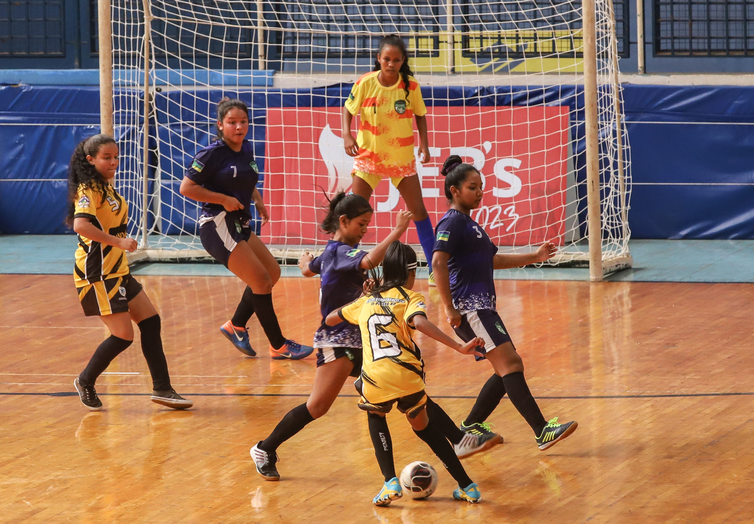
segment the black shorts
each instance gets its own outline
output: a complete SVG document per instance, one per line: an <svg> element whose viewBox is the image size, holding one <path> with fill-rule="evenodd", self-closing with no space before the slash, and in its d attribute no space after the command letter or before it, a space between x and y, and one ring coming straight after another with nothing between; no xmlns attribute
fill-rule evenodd
<svg viewBox="0 0 754 524"><path fill-rule="evenodd" d="M349 375L352 377L359 377L361 373L361 369L363 361L363 352L361 348L332 347L334 348L317 348L317 358L316 365L319 367L327 363L332 362L339 358L347 358L352 362L353 368Z"/></svg>
<svg viewBox="0 0 754 524"><path fill-rule="evenodd" d="M77 288L81 305L86 316L105 316L129 311L128 303L136 297L143 289L141 284L128 273L124 276L97 282Z"/></svg>
<svg viewBox="0 0 754 524"><path fill-rule="evenodd" d="M394 404L396 404L400 412L405 414L412 419L416 417L426 405L428 398L424 390L395 399L378 403L370 403L363 395L363 381L359 377L354 383L355 388L361 396L361 400L357 406L364 411L371 411L385 414L390 412Z"/></svg>
<svg viewBox="0 0 754 524"><path fill-rule="evenodd" d="M469 312L463 315L461 323L459 327L454 329L455 333L465 342L468 342L474 338L479 337L483 339L485 343L484 348L479 351L485 353L503 344L512 341L497 311L493 310L478 310ZM484 360L479 357L474 357L478 360Z"/></svg>
<svg viewBox="0 0 754 524"><path fill-rule="evenodd" d="M227 267L230 254L240 241L248 241L251 234L251 228L248 221L244 222L236 213L229 214L224 211L213 217L209 216L203 217L199 220L200 228L200 239L205 250L215 259Z"/></svg>

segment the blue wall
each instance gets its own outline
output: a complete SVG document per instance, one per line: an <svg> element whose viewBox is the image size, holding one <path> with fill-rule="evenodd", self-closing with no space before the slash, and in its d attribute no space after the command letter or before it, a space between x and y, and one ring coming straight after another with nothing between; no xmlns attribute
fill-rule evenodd
<svg viewBox="0 0 754 524"><path fill-rule="evenodd" d="M626 85L624 95L633 165L633 191L629 218L633 238L754 238L754 134L754 86L739 87L669 86ZM99 92L97 87L0 86L0 233L10 234L25 233L46 234L67 232L62 222L65 211L67 164L74 147L81 139L98 131ZM488 88L489 96L497 97L502 104L516 103L521 94L509 89ZM426 92L427 100L443 98L435 92ZM557 102L545 93L545 103ZM264 134L255 133L254 140L259 142ZM573 96L579 91L570 87ZM311 92L306 97L315 98Z"/></svg>

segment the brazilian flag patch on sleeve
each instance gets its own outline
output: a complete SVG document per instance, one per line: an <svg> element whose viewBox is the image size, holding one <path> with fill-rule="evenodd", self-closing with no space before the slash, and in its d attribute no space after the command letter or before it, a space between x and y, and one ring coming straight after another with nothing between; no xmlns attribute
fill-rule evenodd
<svg viewBox="0 0 754 524"><path fill-rule="evenodd" d="M357 248L350 250L346 255L346 256L351 257L355 257L361 250Z"/></svg>
<svg viewBox="0 0 754 524"><path fill-rule="evenodd" d="M195 171L200 173L204 167L204 165L200 162L198 160L194 159L191 166Z"/></svg>
<svg viewBox="0 0 754 524"><path fill-rule="evenodd" d="M448 241L450 232L448 231L439 231L437 235L437 240L440 241Z"/></svg>

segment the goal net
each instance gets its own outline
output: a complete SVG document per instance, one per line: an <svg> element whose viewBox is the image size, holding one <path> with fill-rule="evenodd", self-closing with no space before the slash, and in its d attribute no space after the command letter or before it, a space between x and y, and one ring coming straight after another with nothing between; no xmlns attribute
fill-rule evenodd
<svg viewBox="0 0 754 524"><path fill-rule="evenodd" d="M129 201L131 234L139 240L140 256L156 261L207 257L198 238L199 205L180 196L179 185L195 153L215 139L216 106L223 96L242 99L250 109L250 135L262 176L258 185L272 220L263 228L256 217L252 226L279 259L293 262L301 252L322 249L329 236L318 229L329 197L350 187L353 159L344 153L340 114L353 82L374 68L376 46L384 34L399 34L407 44L410 61L428 109L430 161L416 164L426 206L434 226L447 209L440 167L449 154L458 154L482 173L486 190L482 206L471 213L503 252L527 252L549 239L560 249L551 264L588 264L589 242L599 242L603 272L630 266L628 213L631 176L629 146L622 111L613 1L596 0L596 78L584 77L585 34L581 0L276 0L270 1L112 0L111 15L113 126L121 151L118 189ZM375 212L365 246L385 238L395 221L396 211L405 207L395 187L383 180L371 198ZM599 190L591 203L587 199L586 83L596 84L596 117ZM589 234L589 205L598 218L599 235ZM414 227L408 231L408 243L419 245Z"/></svg>

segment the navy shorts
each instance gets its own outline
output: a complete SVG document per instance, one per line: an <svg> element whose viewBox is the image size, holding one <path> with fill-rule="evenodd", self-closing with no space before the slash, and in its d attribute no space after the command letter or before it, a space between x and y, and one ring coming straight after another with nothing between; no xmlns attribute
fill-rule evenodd
<svg viewBox="0 0 754 524"><path fill-rule="evenodd" d="M96 282L78 288L79 299L86 316L105 316L129 311L128 303L136 297L142 290L142 285L129 274L119 277Z"/></svg>
<svg viewBox="0 0 754 524"><path fill-rule="evenodd" d="M316 366L319 367L327 363L332 362L339 358L348 358L352 363L353 367L349 376L354 377L360 377L363 360L363 352L361 348L331 347L333 348L317 348L317 357Z"/></svg>
<svg viewBox="0 0 754 524"><path fill-rule="evenodd" d="M244 223L242 219L235 213L229 214L223 211L215 216L206 216L199 219L200 229L200 239L205 250L215 259L227 267L230 254L240 241L248 241L251 234L251 228L249 222Z"/></svg>
<svg viewBox="0 0 754 524"><path fill-rule="evenodd" d="M482 310L472 311L462 315L461 325L453 330L464 342L468 342L474 338L479 337L483 339L485 343L484 348L480 352L486 353L503 344L512 340L496 310ZM482 360L480 357L474 357L478 360Z"/></svg>

